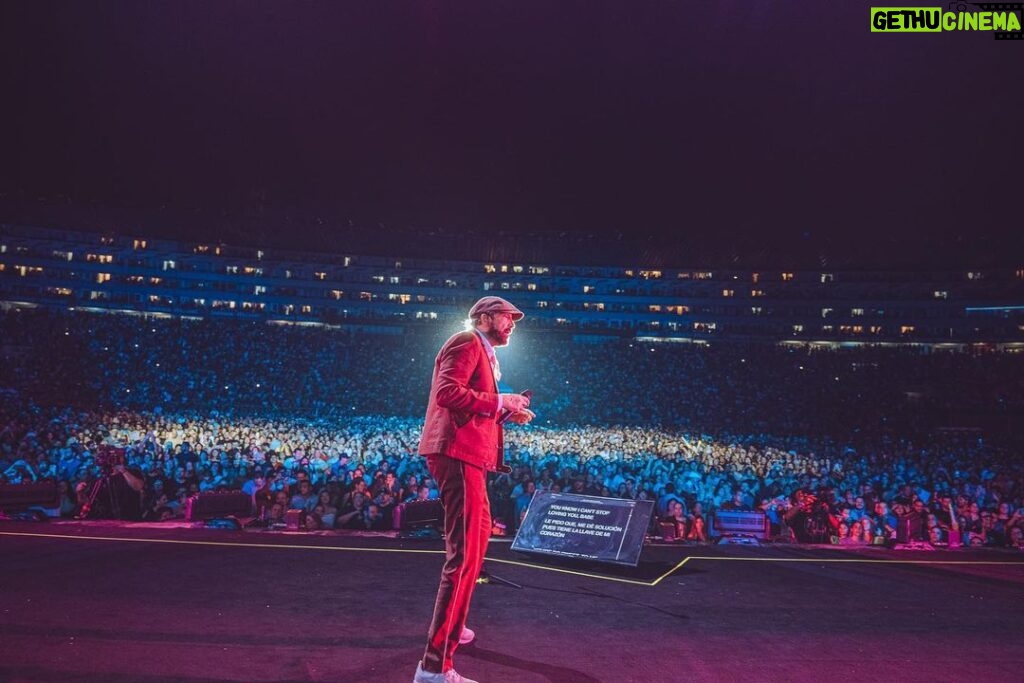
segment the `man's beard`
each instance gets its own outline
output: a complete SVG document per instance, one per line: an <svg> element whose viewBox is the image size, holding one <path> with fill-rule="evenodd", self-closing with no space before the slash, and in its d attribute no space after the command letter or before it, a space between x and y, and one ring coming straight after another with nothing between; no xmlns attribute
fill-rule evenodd
<svg viewBox="0 0 1024 683"><path fill-rule="evenodd" d="M504 332L498 330L492 327L486 334L488 339L494 347L502 347L507 345L511 333L511 329Z"/></svg>

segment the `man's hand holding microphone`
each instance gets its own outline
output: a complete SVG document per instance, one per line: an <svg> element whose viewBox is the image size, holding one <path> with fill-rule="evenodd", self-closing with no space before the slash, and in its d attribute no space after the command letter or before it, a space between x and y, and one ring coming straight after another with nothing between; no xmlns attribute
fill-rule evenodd
<svg viewBox="0 0 1024 683"><path fill-rule="evenodd" d="M503 414L498 422L502 422L510 421L517 424L527 424L535 418L535 414L529 408L531 396L531 391L526 391L521 394L501 394Z"/></svg>

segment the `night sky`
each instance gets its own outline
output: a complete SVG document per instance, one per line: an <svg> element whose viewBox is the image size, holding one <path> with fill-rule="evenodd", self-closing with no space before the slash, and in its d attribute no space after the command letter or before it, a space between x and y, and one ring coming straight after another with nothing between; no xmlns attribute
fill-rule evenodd
<svg viewBox="0 0 1024 683"><path fill-rule="evenodd" d="M320 239L338 226L375 226L381 235L439 228L486 242L492 234L586 235L729 253L778 255L812 246L820 253L899 251L904 261L941 248L964 254L1020 258L1021 128L1024 44L995 41L990 33L871 34L868 1L779 0L640 2L211 2L32 2L6 1L0 11L2 144L0 220L30 218L35 206L54 205L232 217L299 216L288 237L301 243L304 224L317 223Z"/></svg>

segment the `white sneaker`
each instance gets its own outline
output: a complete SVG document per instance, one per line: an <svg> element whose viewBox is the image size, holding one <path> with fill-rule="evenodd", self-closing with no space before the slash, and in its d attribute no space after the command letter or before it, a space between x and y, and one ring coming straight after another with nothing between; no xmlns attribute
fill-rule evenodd
<svg viewBox="0 0 1024 683"><path fill-rule="evenodd" d="M443 673L437 673L429 672L422 670L422 661L418 663L413 683L478 683L478 682L464 677L459 674L453 669Z"/></svg>
<svg viewBox="0 0 1024 683"><path fill-rule="evenodd" d="M467 645L475 640L475 632L471 629L464 626L460 634L459 641L459 645Z"/></svg>

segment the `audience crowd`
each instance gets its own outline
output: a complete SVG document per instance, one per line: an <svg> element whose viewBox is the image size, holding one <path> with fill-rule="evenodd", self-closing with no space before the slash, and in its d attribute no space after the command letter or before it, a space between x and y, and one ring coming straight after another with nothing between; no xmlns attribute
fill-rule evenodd
<svg viewBox="0 0 1024 683"><path fill-rule="evenodd" d="M513 530L537 489L655 501L661 534L703 542L711 535L709 515L718 510L762 510L776 537L808 542L887 543L897 538L955 545L1021 546L1024 529L1024 464L1014 430L997 430L1021 412L1024 361L1011 354L928 354L902 349L815 351L751 345L651 345L623 339L593 346L523 326L512 346L498 353L510 390L533 389L538 418L533 425L506 429L506 459L513 473L492 477L489 490L497 529ZM15 310L0 315L0 483L57 480L62 500L53 514L80 515L97 479L112 471L121 488L121 516L155 520L182 517L189 498L200 491L241 490L250 495L264 523L281 526L288 510L301 510L304 528L390 529L397 505L438 496L423 459L415 455L434 353L447 331L424 327L421 334L363 336L335 330L229 320L156 320L139 317ZM970 429L979 415L993 432Z"/></svg>

